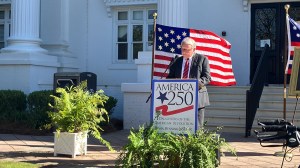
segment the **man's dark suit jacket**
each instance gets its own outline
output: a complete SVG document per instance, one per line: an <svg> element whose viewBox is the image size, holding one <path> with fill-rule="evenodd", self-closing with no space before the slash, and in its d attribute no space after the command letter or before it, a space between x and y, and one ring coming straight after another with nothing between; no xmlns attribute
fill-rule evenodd
<svg viewBox="0 0 300 168"><path fill-rule="evenodd" d="M211 80L209 63L207 57L203 55L195 53L192 57L192 61L191 62L189 78L194 79L198 79L199 86L198 99L199 100L198 104L198 108L202 108L210 104L208 94L205 85L209 84ZM181 78L182 66L183 60L183 56L176 59L175 59L174 63L170 66L169 73L167 77L168 78Z"/></svg>

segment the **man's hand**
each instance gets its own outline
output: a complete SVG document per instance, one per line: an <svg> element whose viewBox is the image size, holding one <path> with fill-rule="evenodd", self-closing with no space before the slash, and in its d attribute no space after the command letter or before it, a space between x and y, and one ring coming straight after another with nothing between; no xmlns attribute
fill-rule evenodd
<svg viewBox="0 0 300 168"><path fill-rule="evenodd" d="M198 84L198 88L199 90L203 88L202 87L206 86L201 82L199 80Z"/></svg>

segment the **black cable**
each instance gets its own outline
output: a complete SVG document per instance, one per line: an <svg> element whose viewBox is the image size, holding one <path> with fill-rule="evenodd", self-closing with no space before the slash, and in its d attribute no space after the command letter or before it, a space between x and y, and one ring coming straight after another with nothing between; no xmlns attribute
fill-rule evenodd
<svg viewBox="0 0 300 168"><path fill-rule="evenodd" d="M281 167L282 168L283 168L283 164L284 162L287 150L287 146L286 145L285 150L282 162Z"/></svg>
<svg viewBox="0 0 300 168"><path fill-rule="evenodd" d="M300 147L294 147L296 148L292 148L287 151L287 153L291 153L296 149ZM287 160L287 158L284 159L288 162L291 162L293 158L293 155L290 160Z"/></svg>

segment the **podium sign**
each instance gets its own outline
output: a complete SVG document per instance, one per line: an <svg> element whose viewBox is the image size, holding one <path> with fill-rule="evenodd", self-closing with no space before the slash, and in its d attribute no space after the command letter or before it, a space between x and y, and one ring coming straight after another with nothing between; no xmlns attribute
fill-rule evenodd
<svg viewBox="0 0 300 168"><path fill-rule="evenodd" d="M197 115L198 115L198 80L171 80L166 79L162 80L152 80L152 91L151 114L151 119L153 122L154 126L158 128L160 132L171 132L177 134L195 133L197 129L198 119Z"/></svg>

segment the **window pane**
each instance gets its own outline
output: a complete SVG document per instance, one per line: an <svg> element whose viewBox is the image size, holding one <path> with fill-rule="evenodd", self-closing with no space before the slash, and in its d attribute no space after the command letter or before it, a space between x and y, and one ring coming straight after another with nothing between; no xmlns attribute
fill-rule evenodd
<svg viewBox="0 0 300 168"><path fill-rule="evenodd" d="M153 41L153 24L149 25L148 26L148 45L151 46Z"/></svg>
<svg viewBox="0 0 300 168"><path fill-rule="evenodd" d="M133 11L133 20L143 20L143 11Z"/></svg>
<svg viewBox="0 0 300 168"><path fill-rule="evenodd" d="M118 12L118 20L127 20L128 16L127 17L128 12L126 11L122 12Z"/></svg>
<svg viewBox="0 0 300 168"><path fill-rule="evenodd" d="M118 26L118 42L127 42L127 26L126 25L124 26Z"/></svg>
<svg viewBox="0 0 300 168"><path fill-rule="evenodd" d="M4 48L4 42L0 42L0 49L3 48Z"/></svg>
<svg viewBox="0 0 300 168"><path fill-rule="evenodd" d="M153 14L157 12L157 10L149 10L148 13L148 19L153 19Z"/></svg>
<svg viewBox="0 0 300 168"><path fill-rule="evenodd" d="M295 7L291 6L291 8L289 10L289 16L299 23L300 19L300 7Z"/></svg>
<svg viewBox="0 0 300 168"><path fill-rule="evenodd" d="M5 11L0 11L0 19L5 19Z"/></svg>
<svg viewBox="0 0 300 168"><path fill-rule="evenodd" d="M0 25L0 40L1 42L4 41L4 25Z"/></svg>
<svg viewBox="0 0 300 168"><path fill-rule="evenodd" d="M138 57L138 53L139 51L143 51L143 44L141 43L134 43L133 46L133 59L137 59Z"/></svg>
<svg viewBox="0 0 300 168"><path fill-rule="evenodd" d="M274 8L266 8L262 9L257 9L255 12L255 51L260 51L264 48L260 47L261 43L261 40L269 40L270 42L270 47L273 51L275 49L276 35L276 31L277 31L275 19L276 15L276 9Z"/></svg>
<svg viewBox="0 0 300 168"><path fill-rule="evenodd" d="M134 25L133 28L133 40L134 42L141 41L142 41L143 33L143 25Z"/></svg>
<svg viewBox="0 0 300 168"><path fill-rule="evenodd" d="M123 44L125 43L121 44L118 44L118 59L121 60L127 60L128 56L128 51L127 53L128 49L128 44Z"/></svg>

